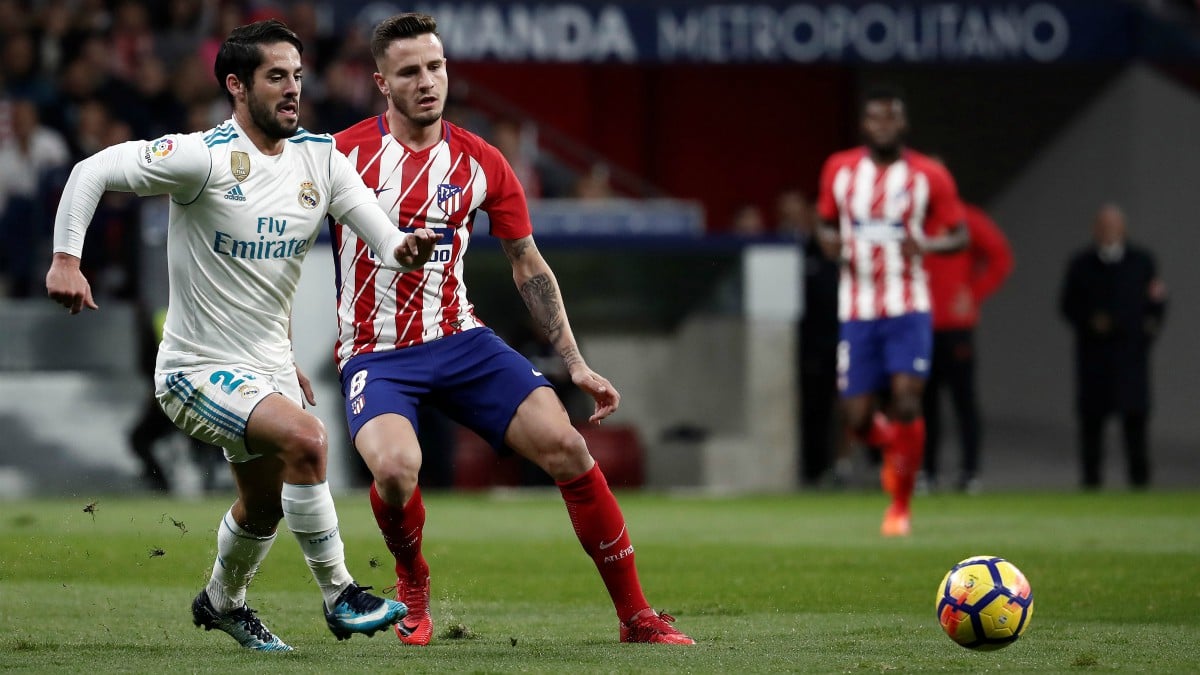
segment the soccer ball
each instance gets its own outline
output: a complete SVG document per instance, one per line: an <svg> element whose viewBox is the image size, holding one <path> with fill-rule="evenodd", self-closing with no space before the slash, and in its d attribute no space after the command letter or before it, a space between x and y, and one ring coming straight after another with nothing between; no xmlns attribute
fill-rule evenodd
<svg viewBox="0 0 1200 675"><path fill-rule="evenodd" d="M1027 629L1033 613L1033 595L1029 583L1018 568L1006 560L993 556L975 556L964 560L953 566L939 585L936 597L936 615L942 628L950 638L963 647L979 650L996 650L1015 642Z"/></svg>

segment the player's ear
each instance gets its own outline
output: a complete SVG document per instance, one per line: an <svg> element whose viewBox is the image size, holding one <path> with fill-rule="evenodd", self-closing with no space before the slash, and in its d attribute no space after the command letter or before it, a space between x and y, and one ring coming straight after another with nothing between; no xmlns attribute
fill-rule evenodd
<svg viewBox="0 0 1200 675"><path fill-rule="evenodd" d="M388 96L389 92L386 80L380 72L373 73L373 77L378 89L384 96Z"/></svg>
<svg viewBox="0 0 1200 675"><path fill-rule="evenodd" d="M244 86L238 77L234 74L231 73L226 76L225 85L227 90L235 99L239 99L244 93Z"/></svg>

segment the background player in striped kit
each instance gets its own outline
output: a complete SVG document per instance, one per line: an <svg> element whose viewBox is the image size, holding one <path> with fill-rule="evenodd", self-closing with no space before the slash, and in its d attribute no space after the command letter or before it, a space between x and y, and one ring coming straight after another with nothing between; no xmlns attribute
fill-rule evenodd
<svg viewBox="0 0 1200 675"><path fill-rule="evenodd" d="M940 393L948 390L957 425L961 464L956 487L961 491L976 493L982 488L978 477L982 428L975 382L976 346L975 328L979 321L983 302L996 292L1013 270L1013 254L1004 233L980 207L964 203L965 215L970 241L967 249L953 254L928 256L923 259L929 279L933 313L933 361L923 396L923 408L927 429L923 469L926 486L930 490L939 486L939 461L942 421Z"/></svg>
<svg viewBox="0 0 1200 675"><path fill-rule="evenodd" d="M304 255L328 213L348 223L394 270L420 267L433 251L433 233L421 229L407 235L396 231L330 137L310 134L299 127L302 44L294 32L275 20L235 28L221 46L213 70L233 106L233 117L210 131L114 145L77 164L66 186L55 221L55 257L46 280L48 295L74 313L97 306L79 266L84 235L105 190L171 195L168 240L169 305L156 365L156 398L175 423L194 438L225 448L239 495L218 526L217 555L211 578L191 605L195 625L227 632L244 647L260 651L291 651L291 647L271 633L244 601L248 585L272 545L281 517L295 536L322 593L326 623L339 640L356 633L371 634L397 622L406 610L401 603L371 595L350 577L326 476L327 440L322 423L301 406L316 403L307 379L296 369L291 351L290 313Z"/></svg>
<svg viewBox="0 0 1200 675"><path fill-rule="evenodd" d="M420 14L403 14L386 19L375 30L371 48L378 68L374 80L387 101L387 111L335 135L336 140L401 229L425 225L442 235L432 260L419 271L401 274L381 270L352 232L335 227L334 244L340 276L338 290L339 336L337 350L351 436L374 477L370 499L384 539L396 560L397 594L411 609L396 631L406 644L427 645L432 634L429 568L421 552L425 512L417 482L423 454L415 432L418 402L431 402L500 449L512 449L533 461L557 481L579 541L597 566L617 611L621 641L690 644L694 641L671 626L672 618L651 610L639 584L628 527L605 478L545 377L478 320L467 297L462 266L477 209L488 213L491 229L512 265L515 284L534 318L566 364L573 382L595 399L593 423L615 412L621 398L611 383L588 367L572 333L555 276L535 245L524 192L501 152L471 133L442 119L448 85L446 61L434 18Z"/></svg>
<svg viewBox="0 0 1200 675"><path fill-rule="evenodd" d="M960 250L969 242L962 208L953 179L942 165L903 145L907 124L904 102L897 92L882 89L868 93L860 115L865 145L833 154L824 164L817 202L827 254L842 262L839 295L838 385L846 407L847 423L860 439L883 451L882 485L893 496L880 529L886 537L910 534L910 501L922 456L925 434L921 408L922 387L930 368L932 335L930 294L921 254ZM890 387L890 400L886 411L880 411L877 394Z"/></svg>

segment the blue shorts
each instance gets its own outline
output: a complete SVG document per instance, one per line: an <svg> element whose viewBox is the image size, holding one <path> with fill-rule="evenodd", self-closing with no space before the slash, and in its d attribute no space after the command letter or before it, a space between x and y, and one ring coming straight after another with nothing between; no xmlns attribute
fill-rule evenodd
<svg viewBox="0 0 1200 675"><path fill-rule="evenodd" d="M500 452L511 452L504 442L505 433L520 404L538 387L552 386L530 361L501 340L489 327L473 329L425 343L395 350L364 354L350 359L340 374L350 434L353 439L364 424L378 415L392 413L402 415L418 430L417 406L427 403L434 405L457 422L473 430Z"/></svg>
<svg viewBox="0 0 1200 675"><path fill-rule="evenodd" d="M838 388L844 398L880 391L888 386L892 375L900 373L911 374L924 378L928 377L932 351L932 326L930 313L912 313L899 316L868 320L845 321L841 323L837 354Z"/></svg>

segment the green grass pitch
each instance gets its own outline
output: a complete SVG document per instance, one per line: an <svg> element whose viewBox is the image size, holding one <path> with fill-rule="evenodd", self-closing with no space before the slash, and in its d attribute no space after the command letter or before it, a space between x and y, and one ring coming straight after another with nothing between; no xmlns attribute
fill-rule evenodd
<svg viewBox="0 0 1200 675"><path fill-rule="evenodd" d="M225 635L191 626L189 603L206 579L213 560L215 527L231 496L191 501L112 496L0 502L0 670L75 672L836 672L941 671L1075 672L1110 671L1196 672L1200 660L1200 493L1150 493L936 495L915 500L914 535L906 540L883 540L877 532L885 497L875 493L811 493L782 496L721 498L619 494L635 542L642 582L652 603L678 617L678 626L700 643L694 648L617 644L617 621L595 570L578 545L556 492L429 495L425 547L433 572L434 643L426 648L403 648L390 633L337 643L324 626L319 595L292 539L283 531L251 589L250 601L272 629L298 650L286 655L246 653ZM941 633L934 616L935 588L949 566L972 554L995 554L1013 561L1031 580L1036 610L1030 629L1014 646L991 653L965 651ZM360 582L382 588L393 584L390 559L377 533L365 494L356 491L337 498L350 569Z"/></svg>

